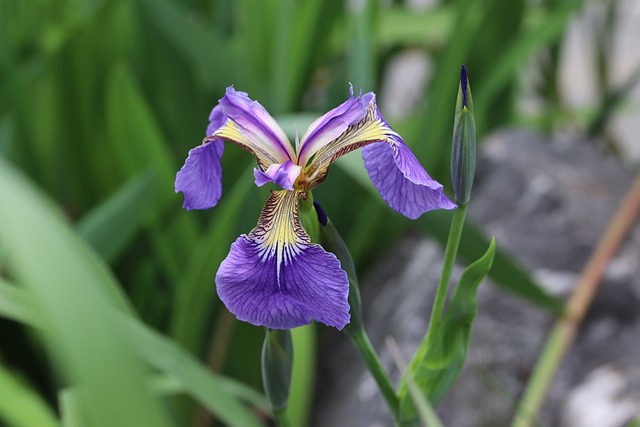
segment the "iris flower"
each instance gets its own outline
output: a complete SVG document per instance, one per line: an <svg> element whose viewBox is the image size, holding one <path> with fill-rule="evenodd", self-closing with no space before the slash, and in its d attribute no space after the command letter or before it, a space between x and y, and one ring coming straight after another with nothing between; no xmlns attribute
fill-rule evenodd
<svg viewBox="0 0 640 427"><path fill-rule="evenodd" d="M392 129L379 112L373 92L354 97L352 87L347 100L312 123L294 148L281 128L261 104L250 99L247 94L228 87L225 95L212 110L203 144L191 150L175 181L175 190L184 194L184 209L207 209L216 205L222 193L222 177L221 158L225 141L239 145L256 157L258 166L254 171L255 183L259 186L272 182L282 189L272 191L253 230L240 236L232 245L229 254L219 267L216 277L218 295L229 310L240 320L274 329L289 329L309 323L313 320L341 329L349 322L348 279L336 256L311 241L300 220L300 200L308 198L311 190L325 179L332 163L340 157L358 148L363 148L364 163L372 181L391 208L413 219L432 209L452 209L456 206L443 193L443 187L429 176L400 136Z"/></svg>

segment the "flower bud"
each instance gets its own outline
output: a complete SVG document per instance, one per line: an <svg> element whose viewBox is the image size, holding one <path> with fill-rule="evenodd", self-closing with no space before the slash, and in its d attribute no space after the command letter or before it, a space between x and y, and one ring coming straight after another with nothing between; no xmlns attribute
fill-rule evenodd
<svg viewBox="0 0 640 427"><path fill-rule="evenodd" d="M473 102L469 83L465 66L463 65L461 71L461 75L455 113L452 148L451 167L451 171L455 202L460 205L466 205L469 201L475 173L476 155L476 136L475 123L473 115Z"/></svg>
<svg viewBox="0 0 640 427"><path fill-rule="evenodd" d="M293 346L290 330L279 330L267 329L261 357L262 367L262 375L263 385L267 399L271 407L274 412L286 409L288 402L291 379L293 360Z"/></svg>

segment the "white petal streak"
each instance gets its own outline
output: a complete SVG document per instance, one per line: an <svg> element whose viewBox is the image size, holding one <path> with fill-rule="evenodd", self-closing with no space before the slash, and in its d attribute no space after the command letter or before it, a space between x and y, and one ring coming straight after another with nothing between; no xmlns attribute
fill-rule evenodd
<svg viewBox="0 0 640 427"><path fill-rule="evenodd" d="M276 276L279 290L283 291L280 278L282 269L287 267L304 248L311 243L308 235L301 224L299 216L299 199L306 196L303 190L290 191L286 190L272 192L262 211L257 226L249 233L248 238L256 242L260 246L259 257L264 262L276 256Z"/></svg>

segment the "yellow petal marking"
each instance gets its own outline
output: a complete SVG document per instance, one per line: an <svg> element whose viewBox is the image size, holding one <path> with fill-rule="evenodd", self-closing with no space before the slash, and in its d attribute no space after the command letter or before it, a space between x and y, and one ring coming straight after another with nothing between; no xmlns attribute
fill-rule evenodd
<svg viewBox="0 0 640 427"><path fill-rule="evenodd" d="M278 287L280 290L280 273L306 245L310 244L310 238L301 224L299 213L299 199L307 196L303 190L290 191L286 190L273 191L262 211L256 227L248 234L248 238L257 243L261 248L259 254L261 260L265 261L275 256Z"/></svg>
<svg viewBox="0 0 640 427"><path fill-rule="evenodd" d="M375 104L372 102L368 105L366 116L359 122L350 126L337 138L317 151L314 155L309 164L304 168L304 174L307 178L307 183L308 188L312 188L321 182L325 179L330 165L338 158L354 150L376 142L390 141L391 136L397 135L382 119L378 114Z"/></svg>
<svg viewBox="0 0 640 427"><path fill-rule="evenodd" d="M236 144L253 154L257 159L259 164L264 171L271 165L285 163L289 158L271 147L269 143L248 138L242 131L235 121L228 118L224 125L210 136L205 138L204 142L222 139Z"/></svg>

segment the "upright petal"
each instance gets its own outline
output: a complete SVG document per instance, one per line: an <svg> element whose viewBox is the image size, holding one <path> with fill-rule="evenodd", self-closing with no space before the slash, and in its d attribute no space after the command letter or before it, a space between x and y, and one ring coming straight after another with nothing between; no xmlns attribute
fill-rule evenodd
<svg viewBox="0 0 640 427"><path fill-rule="evenodd" d="M429 176L413 153L399 136L394 136L388 144L380 143L369 145L363 149L363 156L366 168L372 181L375 185L383 198L394 210L412 219L416 218L428 211L436 209L453 209L457 206L447 198L443 191L443 186Z"/></svg>
<svg viewBox="0 0 640 427"><path fill-rule="evenodd" d="M397 135L389 126L377 110L374 93L368 93L354 99L350 98L343 106L349 102L350 108L344 107L346 113L336 115L332 118L325 118L326 124L318 127L312 134L316 141L323 141L323 143L310 145L315 149L301 155L299 164L303 164L302 159L311 159L304 169L307 185L311 188L323 181L326 177L330 165L338 158L354 150L376 142L388 142ZM353 118L357 120L349 124L347 118ZM303 146L308 143L302 141ZM359 109L358 114L354 113Z"/></svg>
<svg viewBox="0 0 640 427"><path fill-rule="evenodd" d="M304 135L300 143L299 160L299 165L305 165L310 158L320 149L339 137L348 127L361 121L364 117L366 113L366 104L361 97L353 98L353 87L351 87L349 99L337 107L331 110L311 124Z"/></svg>
<svg viewBox="0 0 640 427"><path fill-rule="evenodd" d="M265 170L272 164L282 164L289 160L295 161L296 157L286 135L277 123L258 101L251 100L245 92L238 92L232 87L228 87L225 95L219 102L219 114L214 117L215 108L210 118L211 122L210 130L214 128L213 124L223 115L227 120L208 136L207 140L223 139L237 144L255 155L261 168Z"/></svg>
<svg viewBox="0 0 640 427"><path fill-rule="evenodd" d="M183 207L188 210L197 209L207 209L215 206L220 198L222 191L222 176L221 157L223 153L224 146L222 141L210 141L190 150L184 165L177 174L175 182L175 191L184 193L184 200Z"/></svg>
<svg viewBox="0 0 640 427"><path fill-rule="evenodd" d="M230 252L219 268L216 278L218 294L225 305L240 320L274 329L288 329L303 325L315 320L341 329L349 322L348 279L337 258L319 245L310 243L310 239L300 222L298 202L304 193L299 190L295 191L279 190L272 193L263 210L257 226L247 235L242 235L232 244Z"/></svg>

